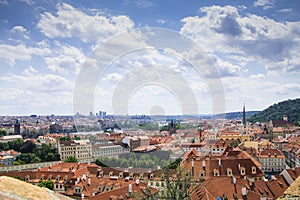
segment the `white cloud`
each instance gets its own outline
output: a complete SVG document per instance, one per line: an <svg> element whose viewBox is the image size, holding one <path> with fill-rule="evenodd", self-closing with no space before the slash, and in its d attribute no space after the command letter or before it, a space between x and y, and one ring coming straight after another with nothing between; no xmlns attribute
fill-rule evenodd
<svg viewBox="0 0 300 200"><path fill-rule="evenodd" d="M108 17L100 15L96 15L92 16L85 13L81 11L76 9L70 5L63 3L57 4L57 11L55 15L48 12L43 13L40 20L37 25L37 26L45 36L52 38L58 37L67 38L75 37L85 42L96 41L102 41L109 37L119 33L128 31L134 27L133 21L128 17L123 15Z"/></svg>
<svg viewBox="0 0 300 200"><path fill-rule="evenodd" d="M121 74L117 73L108 73L110 74L106 74L105 77L104 76L102 80L105 81L120 81L123 77Z"/></svg>
<svg viewBox="0 0 300 200"><path fill-rule="evenodd" d="M253 6L256 7L263 7L263 9L268 9L274 7L274 0L258 0L254 2Z"/></svg>
<svg viewBox="0 0 300 200"><path fill-rule="evenodd" d="M21 33L27 32L27 29L22 26L15 26L10 30L14 33L18 33L16 32Z"/></svg>
<svg viewBox="0 0 300 200"><path fill-rule="evenodd" d="M277 10L277 12L285 13L292 12L293 9L289 8L287 8L283 9Z"/></svg>
<svg viewBox="0 0 300 200"><path fill-rule="evenodd" d="M258 74L254 74L250 75L250 77L248 78L253 79L261 79L265 77L265 75L260 73Z"/></svg>
<svg viewBox="0 0 300 200"><path fill-rule="evenodd" d="M162 19L157 19L156 23L157 22L159 24L165 24L166 22L166 20Z"/></svg>
<svg viewBox="0 0 300 200"><path fill-rule="evenodd" d="M10 65L14 65L16 60L30 60L32 55L44 56L51 53L50 49L46 48L28 47L27 47L22 44L16 46L3 44L0 44L0 58L6 62Z"/></svg>
<svg viewBox="0 0 300 200"><path fill-rule="evenodd" d="M248 14L241 16L237 8L230 6L221 7L219 6L214 6L210 7L205 7L200 9L200 11L206 14L202 17L196 16L182 19L183 25L180 32L196 41L205 51L209 52L222 54L224 56L229 57L233 54L236 58L243 58L236 61L243 60L243 65L247 64L244 62L256 61L268 66L272 66L265 69L286 72L299 70L300 68L298 64L297 56L300 52L299 48L300 42L299 38L300 28L300 22L279 22L269 18L259 16L252 14ZM282 64L288 64L288 66L282 66Z"/></svg>
<svg viewBox="0 0 300 200"><path fill-rule="evenodd" d="M45 57L44 60L47 65L47 68L53 71L54 72L65 75L69 73L73 73L77 74L80 68L81 64L85 61L85 57L81 50L77 49L76 47L68 46L60 46L56 56L49 57Z"/></svg>

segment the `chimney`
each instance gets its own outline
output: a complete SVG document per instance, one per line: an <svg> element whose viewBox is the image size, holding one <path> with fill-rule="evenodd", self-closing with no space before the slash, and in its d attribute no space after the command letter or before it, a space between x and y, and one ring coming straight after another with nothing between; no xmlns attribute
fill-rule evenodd
<svg viewBox="0 0 300 200"><path fill-rule="evenodd" d="M233 182L234 186L236 183L236 178L237 177L233 176Z"/></svg>
<svg viewBox="0 0 300 200"><path fill-rule="evenodd" d="M238 169L240 170L240 166L241 167L239 163L238 165Z"/></svg>
<svg viewBox="0 0 300 200"><path fill-rule="evenodd" d="M206 163L204 158L202 161L202 167L204 171L206 167Z"/></svg>
<svg viewBox="0 0 300 200"><path fill-rule="evenodd" d="M88 186L92 185L91 184L91 178L89 176L88 181Z"/></svg>
<svg viewBox="0 0 300 200"><path fill-rule="evenodd" d="M194 157L192 160L192 176L194 176Z"/></svg>
<svg viewBox="0 0 300 200"><path fill-rule="evenodd" d="M132 192L132 184L129 184L128 187L128 191L130 195Z"/></svg>
<svg viewBox="0 0 300 200"><path fill-rule="evenodd" d="M140 182L138 178L135 183L136 183L137 187L138 186Z"/></svg>
<svg viewBox="0 0 300 200"><path fill-rule="evenodd" d="M82 193L81 195L81 199L84 199L84 194Z"/></svg>
<svg viewBox="0 0 300 200"><path fill-rule="evenodd" d="M219 158L219 163L218 161L220 167L221 166L222 166L221 162L221 158Z"/></svg>
<svg viewBox="0 0 300 200"><path fill-rule="evenodd" d="M263 195L261 195L260 198L260 200L268 200L266 199L268 198Z"/></svg>
<svg viewBox="0 0 300 200"><path fill-rule="evenodd" d="M78 176L77 178L77 183L81 182L80 181L80 178Z"/></svg>
<svg viewBox="0 0 300 200"><path fill-rule="evenodd" d="M247 189L246 189L245 185L243 185L241 191L242 189L241 193L242 191L242 196L245 197L246 197L247 193Z"/></svg>

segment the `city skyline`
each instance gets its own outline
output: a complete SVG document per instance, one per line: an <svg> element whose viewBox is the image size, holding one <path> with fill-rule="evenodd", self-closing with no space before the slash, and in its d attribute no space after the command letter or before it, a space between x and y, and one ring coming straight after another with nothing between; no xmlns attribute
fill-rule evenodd
<svg viewBox="0 0 300 200"><path fill-rule="evenodd" d="M184 80L193 93L197 102L198 114L214 114L213 109L212 93L208 82L220 82L224 88L222 92L225 98L224 112L242 111L243 102L247 111L262 110L275 103L289 99L299 98L300 86L299 80L300 66L299 54L300 12L300 3L296 1L260 0L254 2L216 1L191 1L187 3L179 1L163 2L146 0L126 1L67 1L61 2L54 0L35 1L31 0L1 0L0 5L0 69L1 115L28 115L32 114L45 115L51 114L60 115L72 115L79 111L73 109L74 92L80 69L89 62L97 46L121 34L149 27L155 27L176 32L196 43L202 50L201 55L207 56L219 72L217 77L210 71L203 70L199 76L193 67L169 48L138 51L134 53L128 53L111 64L104 73L99 75L94 98L94 110L88 110L94 113L104 109L109 114L114 114L112 103L114 91L118 91L118 84L127 79L133 70L130 66L141 67L147 65L166 66ZM156 83L151 85L138 85L129 97L128 106L128 113L132 115L139 114L181 114L180 97L185 95L186 90L177 93ZM193 52L184 52L179 55L193 59ZM145 37L139 37L139 43L150 46ZM124 46L133 46L138 42L127 40Z"/></svg>

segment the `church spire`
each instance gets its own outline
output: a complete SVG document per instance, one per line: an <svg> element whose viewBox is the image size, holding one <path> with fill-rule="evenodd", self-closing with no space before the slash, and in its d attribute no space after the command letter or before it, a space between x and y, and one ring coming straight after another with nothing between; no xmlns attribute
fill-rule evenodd
<svg viewBox="0 0 300 200"><path fill-rule="evenodd" d="M243 105L243 126L245 127L247 125L246 122L246 117L245 106L245 102Z"/></svg>

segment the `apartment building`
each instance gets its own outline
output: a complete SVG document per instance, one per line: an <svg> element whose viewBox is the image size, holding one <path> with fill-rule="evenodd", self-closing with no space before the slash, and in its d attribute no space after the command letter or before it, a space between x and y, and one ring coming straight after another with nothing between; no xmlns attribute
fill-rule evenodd
<svg viewBox="0 0 300 200"><path fill-rule="evenodd" d="M262 171L266 172L264 173L271 172L280 172L284 170L285 168L285 157L283 153L280 150L276 149L265 149L259 154L258 159L260 163L261 161L262 167Z"/></svg>
<svg viewBox="0 0 300 200"><path fill-rule="evenodd" d="M92 158L92 145L89 140L76 140L72 141L62 141L58 142L58 154L60 155L60 159L63 160L67 159L68 157L73 156L77 158L79 160L89 159Z"/></svg>

